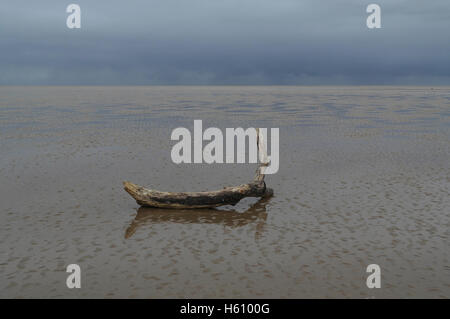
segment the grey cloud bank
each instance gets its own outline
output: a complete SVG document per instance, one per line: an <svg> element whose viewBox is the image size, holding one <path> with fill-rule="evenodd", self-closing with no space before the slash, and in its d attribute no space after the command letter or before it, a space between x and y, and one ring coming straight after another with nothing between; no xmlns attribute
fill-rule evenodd
<svg viewBox="0 0 450 319"><path fill-rule="evenodd" d="M344 1L242 0L216 0L114 1L20 1L4 0L0 5L0 85L131 85L164 84L389 84L450 85L450 0L436 0L431 3L417 0L403 1L374 1L382 7L382 29L371 30L366 27L366 7L370 2L351 0ZM67 29L65 8L71 3L79 4L82 11L81 29Z"/></svg>

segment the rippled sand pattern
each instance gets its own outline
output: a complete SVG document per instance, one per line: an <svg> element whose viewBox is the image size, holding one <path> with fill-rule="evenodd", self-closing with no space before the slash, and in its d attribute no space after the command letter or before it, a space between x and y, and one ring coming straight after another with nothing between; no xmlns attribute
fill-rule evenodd
<svg viewBox="0 0 450 319"><path fill-rule="evenodd" d="M450 297L449 235L450 211L450 87L402 87L26 87L0 87L0 297L96 297L188 297L193 298L228 297L333 297L369 298L415 297L438 298ZM280 127L280 172L266 179L276 196L267 201L246 199L235 207L225 207L221 210L173 211L142 209L122 190L122 179L164 190L179 191L205 190L247 182L253 176L255 165L174 165L170 159L170 132L179 125L193 129L193 119L202 119L204 127ZM373 263L379 264L382 271L382 289L368 289L366 285L366 266ZM66 288L66 265L78 263L82 270L82 289Z"/></svg>

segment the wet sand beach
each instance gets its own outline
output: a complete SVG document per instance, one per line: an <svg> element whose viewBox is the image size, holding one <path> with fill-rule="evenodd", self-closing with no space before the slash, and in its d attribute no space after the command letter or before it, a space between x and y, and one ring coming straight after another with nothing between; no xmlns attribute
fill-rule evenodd
<svg viewBox="0 0 450 319"><path fill-rule="evenodd" d="M143 87L0 87L0 298L81 297L164 298L450 298L449 238L450 210L450 87L375 87L177 86ZM245 199L237 205L214 210L166 211L141 207L121 188L124 180L164 191L203 191L246 183L253 178L256 164L174 164L171 159L171 130L181 126L192 130L194 119L202 119L204 129L208 127L280 127L280 171L266 177L267 185L275 190L274 197L267 200ZM66 265L78 263L82 271L82 289L66 288ZM366 266L374 263L381 266L382 289L367 289Z"/></svg>

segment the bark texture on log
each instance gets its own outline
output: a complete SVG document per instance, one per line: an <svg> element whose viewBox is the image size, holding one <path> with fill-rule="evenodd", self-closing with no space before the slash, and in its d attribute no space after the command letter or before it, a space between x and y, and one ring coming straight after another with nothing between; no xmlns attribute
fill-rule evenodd
<svg viewBox="0 0 450 319"><path fill-rule="evenodd" d="M202 192L163 192L142 187L129 182L124 182L124 188L136 201L139 205L144 206L164 208L207 208L216 207L224 205L234 205L245 197L264 197L272 194L271 190L267 189L264 182L258 183L251 183L233 187L227 187L221 190Z"/></svg>
<svg viewBox="0 0 450 319"><path fill-rule="evenodd" d="M141 206L164 208L181 209L210 208L226 205L234 205L242 199L246 197L269 197L273 195L273 190L266 187L264 180L264 168L268 165L267 160L266 148L264 146L263 136L257 128L257 144L260 157L261 163L257 169L255 177L252 182L238 186L232 187L226 187L220 190L203 192L165 192L149 189L132 183L127 181L123 182L124 188L136 201Z"/></svg>

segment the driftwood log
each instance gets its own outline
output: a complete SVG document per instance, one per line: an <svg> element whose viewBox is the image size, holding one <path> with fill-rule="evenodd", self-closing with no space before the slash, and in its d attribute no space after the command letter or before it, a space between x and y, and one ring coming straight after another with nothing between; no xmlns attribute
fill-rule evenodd
<svg viewBox="0 0 450 319"><path fill-rule="evenodd" d="M125 181L123 183L125 191L129 193L136 201L141 206L162 208L179 209L211 208L226 205L235 205L242 199L246 197L269 197L273 195L273 190L266 187L264 180L264 171L268 163L266 151L263 135L257 128L257 148L259 153L260 163L253 180L249 183L231 187L226 187L220 190L200 192L164 192L150 189Z"/></svg>

